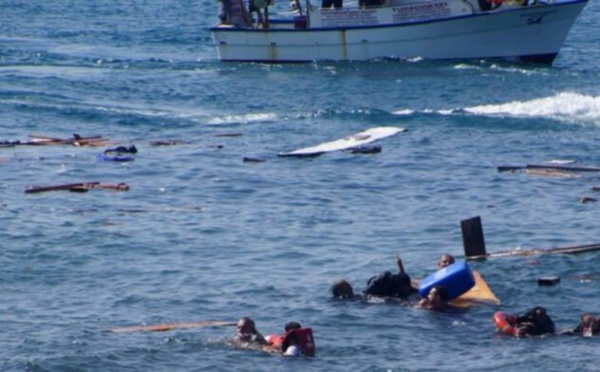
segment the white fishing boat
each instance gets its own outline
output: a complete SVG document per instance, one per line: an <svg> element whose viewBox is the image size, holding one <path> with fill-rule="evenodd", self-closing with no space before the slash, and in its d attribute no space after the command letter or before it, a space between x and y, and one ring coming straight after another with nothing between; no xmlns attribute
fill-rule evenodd
<svg viewBox="0 0 600 372"><path fill-rule="evenodd" d="M341 4L341 0L336 0L338 8L325 8L308 0L302 5L297 1L296 11L288 13L287 19L268 13L268 7L259 12L262 23L253 18L243 0L220 0L223 7L220 24L210 28L220 61L248 61L274 63L321 61L361 61L385 58L410 59L416 58L433 59L486 59L499 58L546 64L552 64L576 20L588 1L584 0L403 0L361 0L357 3Z"/></svg>

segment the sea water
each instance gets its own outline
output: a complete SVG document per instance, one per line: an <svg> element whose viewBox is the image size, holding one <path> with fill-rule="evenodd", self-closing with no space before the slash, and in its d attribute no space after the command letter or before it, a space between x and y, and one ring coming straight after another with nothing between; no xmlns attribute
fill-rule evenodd
<svg viewBox="0 0 600 372"><path fill-rule="evenodd" d="M600 49L597 28L600 6L593 1L583 9L552 68L482 60L445 62L419 60L278 65L219 63L207 29L217 21L216 1L0 1L0 140L27 141L32 134L63 138L99 135L118 145L135 145L139 151L132 163L99 162L96 156L107 147L21 146L0 149L0 279L2 298L0 305L0 371L262 371L285 370L344 371L507 371L577 371L597 369L598 339L560 336L516 340L496 334L491 315L497 310L520 313L536 305L545 306L560 330L575 326L581 312L599 310L597 252L574 255L515 256L470 262L502 301L500 305L479 305L457 313L433 313L397 303L335 302L330 297L329 287L337 278L347 278L359 293L370 276L395 267L394 256L399 253L410 276L421 279L433 272L439 255L448 251L463 260L460 220L481 215L488 251L543 248L598 243L600 203L580 203L583 197L600 199L591 188L600 184L597 172L573 178L536 176L518 172L498 172L496 167L561 160L597 167L600 135ZM228 342L234 327L213 327L154 333L112 334L105 330L118 326L209 320L235 321L242 316L252 316L263 334L279 333L290 319L314 329L318 357L293 359L231 348ZM376 126L398 126L409 130L379 142L383 152L371 155L336 152L309 159L277 158L277 153L333 140ZM129 191L93 189L85 193L62 191L33 194L23 193L31 185L56 185L76 182L127 183ZM539 288L537 278L548 275L561 276L560 285ZM179 141L179 145L155 147L153 141ZM244 162L243 157L260 157L265 162Z"/></svg>

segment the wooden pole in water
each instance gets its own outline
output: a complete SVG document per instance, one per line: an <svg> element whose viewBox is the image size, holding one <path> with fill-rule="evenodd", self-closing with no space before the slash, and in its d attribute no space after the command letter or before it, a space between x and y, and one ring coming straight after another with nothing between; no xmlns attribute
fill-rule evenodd
<svg viewBox="0 0 600 372"><path fill-rule="evenodd" d="M484 237L480 216L477 216L472 218L461 221L461 227L465 257L467 258L475 256L487 256Z"/></svg>

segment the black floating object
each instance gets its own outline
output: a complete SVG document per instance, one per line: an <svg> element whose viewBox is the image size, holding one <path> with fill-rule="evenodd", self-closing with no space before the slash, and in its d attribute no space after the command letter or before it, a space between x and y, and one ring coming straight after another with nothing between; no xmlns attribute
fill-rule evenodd
<svg viewBox="0 0 600 372"><path fill-rule="evenodd" d="M363 146L355 147L344 151L354 154L373 154L380 153L382 150L381 146L377 145L365 145L367 146Z"/></svg>
<svg viewBox="0 0 600 372"><path fill-rule="evenodd" d="M264 162L267 161L263 158L259 157L243 157L243 162L253 162L255 163Z"/></svg>
<svg viewBox="0 0 600 372"><path fill-rule="evenodd" d="M546 277L542 277L538 278L538 285L541 286L552 286L556 285L560 283L560 277L558 276L544 276Z"/></svg>
<svg viewBox="0 0 600 372"><path fill-rule="evenodd" d="M138 151L134 144L128 147L124 146L120 146L113 148L106 149L103 154L115 153L120 154L125 153L136 154Z"/></svg>

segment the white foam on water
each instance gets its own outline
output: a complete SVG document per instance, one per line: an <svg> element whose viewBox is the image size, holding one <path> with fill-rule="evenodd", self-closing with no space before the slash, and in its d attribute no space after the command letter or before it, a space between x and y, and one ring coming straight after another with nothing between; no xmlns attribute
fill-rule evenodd
<svg viewBox="0 0 600 372"><path fill-rule="evenodd" d="M248 113L250 114L233 115L229 115L213 117L206 121L207 124L215 125L237 123L246 123L264 121L273 121L277 119L277 114L273 113Z"/></svg>
<svg viewBox="0 0 600 372"><path fill-rule="evenodd" d="M569 123L589 124L600 125L600 97L571 92L563 92L549 97L539 98L526 101L514 101L502 104L483 105L464 108L462 111L469 113L478 115L532 118L547 118ZM446 114L448 111L440 111L440 113Z"/></svg>

